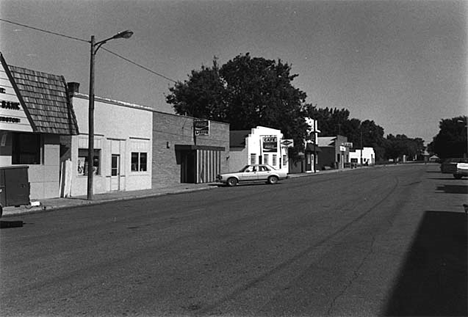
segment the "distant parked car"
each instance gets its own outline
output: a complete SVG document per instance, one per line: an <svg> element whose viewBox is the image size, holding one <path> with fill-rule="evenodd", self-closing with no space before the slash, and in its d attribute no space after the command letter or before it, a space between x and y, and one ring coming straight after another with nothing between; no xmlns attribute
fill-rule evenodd
<svg viewBox="0 0 468 317"><path fill-rule="evenodd" d="M234 186L242 182L254 182L265 181L270 184L275 184L279 181L288 178L287 172L280 170L278 170L266 164L255 164L253 165L247 165L242 169L238 172L229 173L221 174L217 176L217 181L230 186Z"/></svg>
<svg viewBox="0 0 468 317"><path fill-rule="evenodd" d="M460 179L464 176L468 176L468 159L466 158L451 158L446 160L441 163L441 173L452 174L456 179Z"/></svg>

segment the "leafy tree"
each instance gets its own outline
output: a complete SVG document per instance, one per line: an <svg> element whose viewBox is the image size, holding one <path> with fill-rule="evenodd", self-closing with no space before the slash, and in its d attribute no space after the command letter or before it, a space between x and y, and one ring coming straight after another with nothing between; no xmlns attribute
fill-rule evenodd
<svg viewBox="0 0 468 317"><path fill-rule="evenodd" d="M216 59L214 59L212 68L203 66L200 71L192 71L187 81L183 82L177 82L174 87L169 88L171 93L166 97L166 101L173 106L176 113L205 119L209 119L219 121L226 121L228 110L225 85L219 73L219 67Z"/></svg>
<svg viewBox="0 0 468 317"><path fill-rule="evenodd" d="M414 158L424 150L424 141L420 138L409 138L405 135L398 135L394 136L391 134L389 134L385 143L385 151L387 158L394 159L400 158L404 155L408 156L410 159Z"/></svg>
<svg viewBox="0 0 468 317"><path fill-rule="evenodd" d="M219 67L215 57L212 68L203 66L200 71L193 71L187 81L177 83L169 89L171 93L166 97L166 101L173 106L177 114L185 115L221 121L230 123L232 130L250 129L259 125L280 129L286 137L295 139L295 145L300 147L305 136L307 126L305 119L304 103L306 98L306 94L293 86L292 82L297 75L292 75L290 65L281 61L268 60L260 57L252 57L248 54L238 56Z"/></svg>
<svg viewBox="0 0 468 317"><path fill-rule="evenodd" d="M466 155L467 151L467 122L468 116L460 116L449 119L441 119L439 126L439 133L434 137L433 141L428 147L442 159L453 157L462 157Z"/></svg>

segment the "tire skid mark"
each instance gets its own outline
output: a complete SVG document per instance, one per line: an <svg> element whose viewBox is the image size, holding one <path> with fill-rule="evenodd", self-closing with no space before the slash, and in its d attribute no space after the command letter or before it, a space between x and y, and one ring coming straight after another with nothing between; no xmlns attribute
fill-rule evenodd
<svg viewBox="0 0 468 317"><path fill-rule="evenodd" d="M204 315L214 310L222 304L236 297L266 280L271 276L285 269L311 252L325 244L329 241L337 237L352 226L360 221L388 199L396 190L399 184L398 178L394 177L393 179L394 183L392 187L385 196L357 217L332 233L316 242L316 243L270 270L262 274L255 279L248 283L238 287L232 292L209 305L204 307L197 311L196 315ZM360 267L364 264L365 260L372 252L368 253L359 266ZM334 303L341 293L331 302ZM352 281L348 284L351 285ZM358 268L356 272L360 269Z"/></svg>

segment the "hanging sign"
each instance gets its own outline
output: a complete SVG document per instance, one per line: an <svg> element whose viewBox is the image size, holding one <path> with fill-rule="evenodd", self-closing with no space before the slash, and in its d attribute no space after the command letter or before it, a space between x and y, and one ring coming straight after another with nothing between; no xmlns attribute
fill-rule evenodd
<svg viewBox="0 0 468 317"><path fill-rule="evenodd" d="M293 147L294 147L294 140L292 139L282 139L281 142L282 147L288 147L286 148Z"/></svg>

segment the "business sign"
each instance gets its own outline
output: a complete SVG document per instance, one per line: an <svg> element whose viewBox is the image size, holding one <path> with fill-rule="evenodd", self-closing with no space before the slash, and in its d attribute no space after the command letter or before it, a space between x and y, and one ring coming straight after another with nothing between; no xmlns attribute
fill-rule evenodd
<svg viewBox="0 0 468 317"><path fill-rule="evenodd" d="M2 126L2 130L17 131L28 132L32 132L33 130L24 110L21 105L11 82L10 81L8 76L3 67L3 64L0 63L0 125Z"/></svg>
<svg viewBox="0 0 468 317"><path fill-rule="evenodd" d="M277 136L263 136L262 139L262 146L263 152L278 152L278 141Z"/></svg>
<svg viewBox="0 0 468 317"><path fill-rule="evenodd" d="M281 142L282 147L287 147L287 148L295 146L294 145L294 140L292 139L282 139Z"/></svg>
<svg viewBox="0 0 468 317"><path fill-rule="evenodd" d="M210 125L210 121L208 120L195 120L194 123L194 127L195 135L198 136L209 136Z"/></svg>

